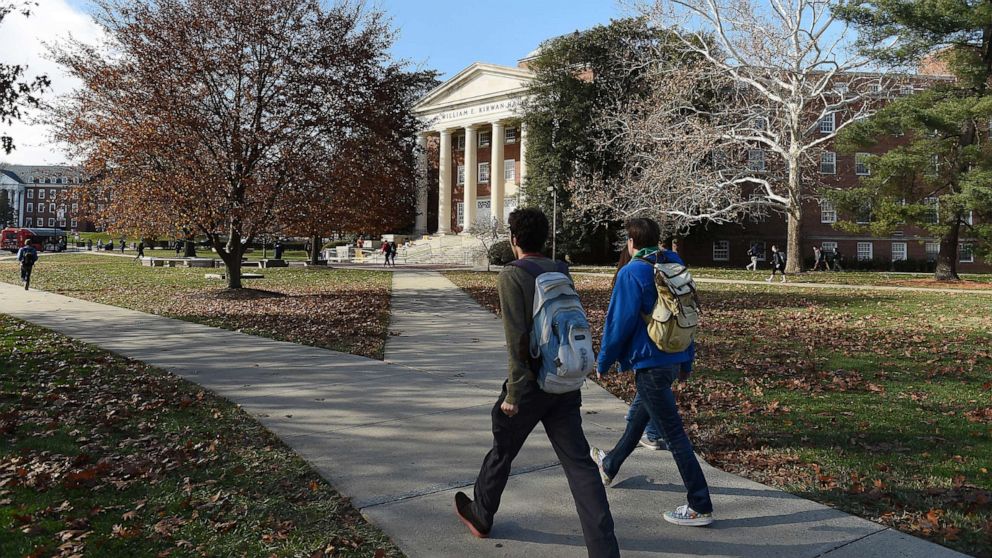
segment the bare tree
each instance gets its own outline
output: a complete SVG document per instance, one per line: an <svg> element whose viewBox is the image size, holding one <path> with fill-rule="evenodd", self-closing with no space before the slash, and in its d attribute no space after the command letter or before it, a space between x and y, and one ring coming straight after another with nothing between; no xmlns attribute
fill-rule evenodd
<svg viewBox="0 0 992 558"><path fill-rule="evenodd" d="M471 235L481 242L485 251L485 257L487 265L487 271L490 271L490 251L495 244L501 241L509 238L508 231L505 225L497 220L493 217L478 217L470 230Z"/></svg>
<svg viewBox="0 0 992 558"><path fill-rule="evenodd" d="M639 8L657 26L672 30L680 48L674 57L670 50L635 52L629 57L636 72L650 66L653 92L648 98L615 106L601 116L619 131L606 148L625 151L628 163L624 175L616 181L591 181L578 185L583 194L575 197L583 205L611 208L615 216L652 215L673 229L686 229L700 222L731 223L757 211L783 212L788 218L788 271L800 271L802 206L816 195L810 180L832 156L826 152L837 133L855 121L870 115L892 83L878 72L869 72L869 60L847 50L849 30L831 15L827 0L773 0L767 3L750 0L660 0Z"/></svg>

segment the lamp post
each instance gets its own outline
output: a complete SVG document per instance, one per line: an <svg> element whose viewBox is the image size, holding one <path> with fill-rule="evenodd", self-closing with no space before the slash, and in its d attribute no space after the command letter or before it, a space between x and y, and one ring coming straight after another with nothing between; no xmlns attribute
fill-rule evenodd
<svg viewBox="0 0 992 558"><path fill-rule="evenodd" d="M553 186L546 189L552 193L552 210L553 215L552 224L552 260L556 260L556 243L557 221L557 189Z"/></svg>

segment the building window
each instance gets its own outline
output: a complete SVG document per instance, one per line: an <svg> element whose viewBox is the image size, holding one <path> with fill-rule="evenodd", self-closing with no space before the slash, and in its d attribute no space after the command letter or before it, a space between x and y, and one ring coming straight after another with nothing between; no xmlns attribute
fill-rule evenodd
<svg viewBox="0 0 992 558"><path fill-rule="evenodd" d="M933 154L931 157L931 166L929 170L929 174L934 175L940 175L940 154Z"/></svg>
<svg viewBox="0 0 992 558"><path fill-rule="evenodd" d="M892 242L892 261L903 261L907 260L907 242Z"/></svg>
<svg viewBox="0 0 992 558"><path fill-rule="evenodd" d="M837 251L837 242L833 241L825 241L820 243L821 251L825 254L829 254L834 255Z"/></svg>
<svg viewBox="0 0 992 558"><path fill-rule="evenodd" d="M820 201L821 211L821 223L830 223L828 224L836 223L837 217L836 209L833 203L828 200L824 199Z"/></svg>
<svg viewBox="0 0 992 558"><path fill-rule="evenodd" d="M55 189L51 189L50 188L49 193L51 199L55 199L57 192Z"/></svg>
<svg viewBox="0 0 992 558"><path fill-rule="evenodd" d="M49 212L54 214L55 212L56 214L56 207L55 203L50 203L49 206Z"/></svg>
<svg viewBox="0 0 992 558"><path fill-rule="evenodd" d="M830 113L825 115L820 119L819 124L819 131L822 133L834 133L836 128L835 123L835 113Z"/></svg>
<svg viewBox="0 0 992 558"><path fill-rule="evenodd" d="M925 242L925 250L926 258L928 262L935 262L938 258L940 250L940 242Z"/></svg>
<svg viewBox="0 0 992 558"><path fill-rule="evenodd" d="M712 257L713 261L729 261L730 257L730 242L727 240L718 240L713 242L713 250Z"/></svg>
<svg viewBox="0 0 992 558"><path fill-rule="evenodd" d="M59 227L64 228L65 228L66 224L66 222L64 218L60 218L59 221Z"/></svg>
<svg viewBox="0 0 992 558"><path fill-rule="evenodd" d="M458 165L456 173L457 179L457 185L461 185L465 183L465 169L464 165Z"/></svg>
<svg viewBox="0 0 992 558"><path fill-rule="evenodd" d="M866 224L871 223L872 219L872 207L870 203L865 203L856 214L856 224Z"/></svg>
<svg viewBox="0 0 992 558"><path fill-rule="evenodd" d="M970 242L963 242L958 245L958 262L963 263L975 263L975 253L972 249Z"/></svg>
<svg viewBox="0 0 992 558"><path fill-rule="evenodd" d="M29 217L25 219L25 226L29 228L33 226L33 219Z"/></svg>
<svg viewBox="0 0 992 558"><path fill-rule="evenodd" d="M32 203L27 203L26 206L26 212L29 213L33 213L34 211L34 204Z"/></svg>
<svg viewBox="0 0 992 558"><path fill-rule="evenodd" d="M867 162L870 154L861 152L855 154L855 174L859 176L866 176L870 175L870 169Z"/></svg>
<svg viewBox="0 0 992 558"><path fill-rule="evenodd" d="M48 219L48 227L50 227L50 228L55 226L55 218L51 217L49 218Z"/></svg>
<svg viewBox="0 0 992 558"><path fill-rule="evenodd" d="M765 153L763 149L748 149L748 169L756 171L765 171Z"/></svg>
<svg viewBox="0 0 992 558"><path fill-rule="evenodd" d="M478 183L489 183L490 179L490 163L487 162L483 163L479 163L478 168Z"/></svg>
<svg viewBox="0 0 992 558"><path fill-rule="evenodd" d="M72 228L76 228L77 226L77 219L73 218L70 223Z"/></svg>
<svg viewBox="0 0 992 558"><path fill-rule="evenodd" d="M847 95L848 88L847 83L842 82L840 83L834 83L834 92L842 96Z"/></svg>
<svg viewBox="0 0 992 558"><path fill-rule="evenodd" d="M50 178L46 178L44 181L45 184L49 184L51 183L51 179Z"/></svg>
<svg viewBox="0 0 992 558"><path fill-rule="evenodd" d="M908 96L914 94L914 88L912 84L900 85L900 95L904 96Z"/></svg>
<svg viewBox="0 0 992 558"><path fill-rule="evenodd" d="M465 134L460 134L453 136L453 148L456 150L465 150Z"/></svg>
<svg viewBox="0 0 992 558"><path fill-rule="evenodd" d="M514 159L504 160L504 181L511 181L511 182L515 180L515 173L516 163Z"/></svg>
<svg viewBox="0 0 992 558"><path fill-rule="evenodd" d="M38 199L45 199L45 190L43 189L39 189L38 192Z"/></svg>
<svg viewBox="0 0 992 558"><path fill-rule="evenodd" d="M74 212L78 211L78 205L77 203L73 203L71 206L71 210Z"/></svg>
<svg viewBox="0 0 992 558"><path fill-rule="evenodd" d="M939 198L935 197L927 197L924 201L924 203L927 207L925 215L926 222L933 224L939 224Z"/></svg>
<svg viewBox="0 0 992 558"><path fill-rule="evenodd" d="M820 171L821 174L836 174L836 153L828 151L821 154Z"/></svg>
<svg viewBox="0 0 992 558"><path fill-rule="evenodd" d="M480 148L489 147L491 143L491 132L487 131L483 131L478 133L478 145Z"/></svg>
<svg viewBox="0 0 992 558"><path fill-rule="evenodd" d="M873 244L870 242L857 242L857 261L871 261L873 258Z"/></svg>
<svg viewBox="0 0 992 558"><path fill-rule="evenodd" d="M516 144L518 140L517 141L518 135L518 128L505 128L505 144Z"/></svg>
<svg viewBox="0 0 992 558"><path fill-rule="evenodd" d="M33 199L34 197L34 189L27 189L27 199Z"/></svg>
<svg viewBox="0 0 992 558"><path fill-rule="evenodd" d="M873 82L868 85L868 92L871 94L877 94L881 93L881 82Z"/></svg>

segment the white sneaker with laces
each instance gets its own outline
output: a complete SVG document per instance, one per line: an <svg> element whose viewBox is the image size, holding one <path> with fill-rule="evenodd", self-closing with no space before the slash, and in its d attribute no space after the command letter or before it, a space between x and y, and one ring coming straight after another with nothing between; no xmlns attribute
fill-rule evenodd
<svg viewBox="0 0 992 558"><path fill-rule="evenodd" d="M639 444L644 447L653 450L660 450L664 448L659 440L653 440L649 438L645 435L640 439Z"/></svg>
<svg viewBox="0 0 992 558"><path fill-rule="evenodd" d="M673 512L665 512L663 516L665 520L676 525L687 526L704 526L712 524L714 520L712 513L702 514L694 511L687 505L681 505Z"/></svg>
<svg viewBox="0 0 992 558"><path fill-rule="evenodd" d="M609 487L613 479L605 473L603 462L606 456L606 452L593 446L590 450L590 455L596 464L604 486Z"/></svg>

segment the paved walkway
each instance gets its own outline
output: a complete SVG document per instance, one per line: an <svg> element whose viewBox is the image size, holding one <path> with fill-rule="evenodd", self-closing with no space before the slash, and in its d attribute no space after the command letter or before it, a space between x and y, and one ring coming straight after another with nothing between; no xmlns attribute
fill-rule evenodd
<svg viewBox="0 0 992 558"><path fill-rule="evenodd" d="M394 276L393 319L384 362L227 331L37 291L25 292L14 285L0 284L0 311L179 374L240 404L312 464L411 557L565 557L586 555L570 494L549 444L539 427L519 455L491 540L472 539L451 513L454 489L471 485L491 440L489 414L506 368L500 322L436 272L398 271ZM917 557L948 558L962 555L878 525L705 466L719 519L711 528L681 528L665 523L659 514L685 501L675 465L667 453L638 450L625 465L622 476L609 492L624 556L649 557L697 556L811 558ZM609 447L619 436L626 405L590 382L584 389L584 423L591 443Z"/></svg>

